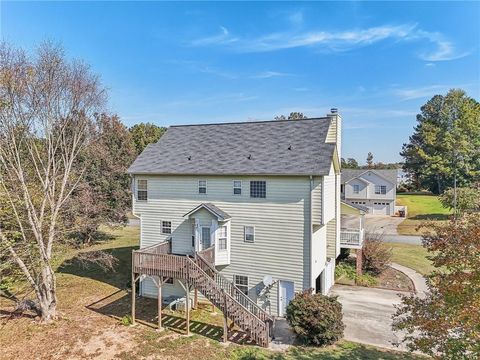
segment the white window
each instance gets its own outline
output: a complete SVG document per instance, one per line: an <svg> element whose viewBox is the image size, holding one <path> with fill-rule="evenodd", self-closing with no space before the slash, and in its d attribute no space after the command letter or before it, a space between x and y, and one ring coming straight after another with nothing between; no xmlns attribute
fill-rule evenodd
<svg viewBox="0 0 480 360"><path fill-rule="evenodd" d="M234 283L236 287L246 295L248 296L248 276L236 275L234 275Z"/></svg>
<svg viewBox="0 0 480 360"><path fill-rule="evenodd" d="M375 185L375 194L386 194L386 185Z"/></svg>
<svg viewBox="0 0 480 360"><path fill-rule="evenodd" d="M255 198L266 198L266 181L250 181L250 197Z"/></svg>
<svg viewBox="0 0 480 360"><path fill-rule="evenodd" d="M220 226L218 230L218 249L221 250L226 250L227 248L227 226Z"/></svg>
<svg viewBox="0 0 480 360"><path fill-rule="evenodd" d="M198 183L198 193L201 194L206 194L207 192L207 181L205 180L199 180Z"/></svg>
<svg viewBox="0 0 480 360"><path fill-rule="evenodd" d="M245 226L244 229L245 234L244 235L244 241L247 242L253 243L255 239L255 228L252 226Z"/></svg>
<svg viewBox="0 0 480 360"><path fill-rule="evenodd" d="M356 194L360 193L359 192L359 186L358 184L354 184L353 187L353 192Z"/></svg>
<svg viewBox="0 0 480 360"><path fill-rule="evenodd" d="M161 226L161 230L162 234L171 234L172 230L172 225L171 221L162 221Z"/></svg>
<svg viewBox="0 0 480 360"><path fill-rule="evenodd" d="M242 191L242 181L238 180L234 180L233 183L233 194L236 195L241 195Z"/></svg>
<svg viewBox="0 0 480 360"><path fill-rule="evenodd" d="M146 201L148 198L148 191L147 189L148 185L147 180L142 179L138 179L140 180L137 180L137 200L142 201Z"/></svg>

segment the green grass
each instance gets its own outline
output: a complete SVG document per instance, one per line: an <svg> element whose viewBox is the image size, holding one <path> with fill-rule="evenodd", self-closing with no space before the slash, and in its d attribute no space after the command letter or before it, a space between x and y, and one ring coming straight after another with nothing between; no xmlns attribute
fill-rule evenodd
<svg viewBox="0 0 480 360"><path fill-rule="evenodd" d="M427 259L428 253L424 247L418 245L414 245L398 243L389 243L389 247L391 245L393 254L392 261L399 264L413 269L423 275L429 274L434 268L430 260Z"/></svg>
<svg viewBox="0 0 480 360"><path fill-rule="evenodd" d="M438 199L438 197L433 195L419 194L398 194L396 204L407 206L407 218L396 228L400 235L418 235L422 233L422 229L418 229L419 225L421 225L426 221L438 221L447 220L452 211L443 207Z"/></svg>

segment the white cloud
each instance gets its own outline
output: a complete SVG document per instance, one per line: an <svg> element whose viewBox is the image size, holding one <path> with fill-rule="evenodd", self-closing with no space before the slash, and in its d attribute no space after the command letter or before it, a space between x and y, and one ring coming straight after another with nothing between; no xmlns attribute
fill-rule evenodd
<svg viewBox="0 0 480 360"><path fill-rule="evenodd" d="M213 36L197 39L190 42L190 46L225 46L235 51L242 52L266 52L303 47L310 47L320 50L331 52L347 51L359 47L371 45L385 40L406 41L426 41L434 48L419 53L418 56L425 61L433 62L457 59L468 55L470 52L458 52L453 43L445 38L442 34L435 32L429 32L418 28L416 24L405 24L401 25L386 25L361 29L355 29L339 31L311 31L307 32L295 31L271 33L251 38L233 36L225 27L221 27L221 33ZM291 14L294 19L300 20L300 15ZM303 21L303 14L301 20Z"/></svg>
<svg viewBox="0 0 480 360"><path fill-rule="evenodd" d="M268 78L279 77L292 76L292 74L279 72L273 71L265 71L251 76L251 78L264 79Z"/></svg>
<svg viewBox="0 0 480 360"><path fill-rule="evenodd" d="M442 85L437 85L423 86L423 87L404 89L399 89L394 91L397 96L404 100L410 100L414 99L432 97L433 95L440 94L445 92L454 86Z"/></svg>
<svg viewBox="0 0 480 360"><path fill-rule="evenodd" d="M212 36L198 39L191 42L191 45L196 46L203 46L219 44L230 44L236 42L238 39L234 37L233 38L227 28L220 26L220 33L217 35Z"/></svg>

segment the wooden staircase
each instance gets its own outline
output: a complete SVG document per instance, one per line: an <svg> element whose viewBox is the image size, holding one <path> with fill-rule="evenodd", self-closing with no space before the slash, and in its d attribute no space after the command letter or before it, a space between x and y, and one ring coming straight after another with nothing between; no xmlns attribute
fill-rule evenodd
<svg viewBox="0 0 480 360"><path fill-rule="evenodd" d="M163 278L175 278L183 281L188 285L198 290L228 318L245 332L257 344L267 348L273 332L274 319L232 283L223 276L199 253L194 256L169 254L170 250L169 246L164 243L157 246L133 252L132 267L132 272L139 275L156 276Z"/></svg>

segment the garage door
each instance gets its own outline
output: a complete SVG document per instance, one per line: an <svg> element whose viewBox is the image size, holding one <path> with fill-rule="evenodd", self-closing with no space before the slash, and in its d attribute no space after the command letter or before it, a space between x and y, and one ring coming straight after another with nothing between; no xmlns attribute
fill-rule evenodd
<svg viewBox="0 0 480 360"><path fill-rule="evenodd" d="M373 209L373 214L376 215L386 215L390 214L389 207L389 203L383 202L374 202Z"/></svg>

